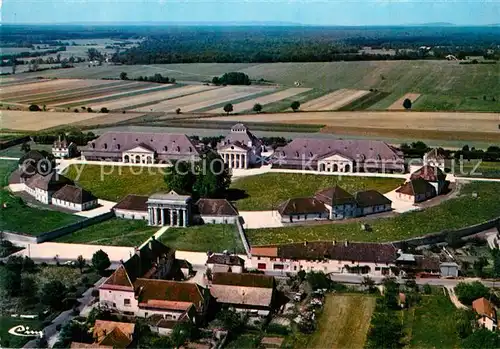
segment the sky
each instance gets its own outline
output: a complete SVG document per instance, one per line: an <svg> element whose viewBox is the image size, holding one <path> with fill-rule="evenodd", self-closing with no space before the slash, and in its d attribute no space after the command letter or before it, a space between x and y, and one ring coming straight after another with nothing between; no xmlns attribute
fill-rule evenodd
<svg viewBox="0 0 500 349"><path fill-rule="evenodd" d="M165 22L281 22L314 25L394 25L444 22L460 25L478 25L491 24L500 22L500 0L344 0L189 0L1 0L1 23L64 23Z"/></svg>

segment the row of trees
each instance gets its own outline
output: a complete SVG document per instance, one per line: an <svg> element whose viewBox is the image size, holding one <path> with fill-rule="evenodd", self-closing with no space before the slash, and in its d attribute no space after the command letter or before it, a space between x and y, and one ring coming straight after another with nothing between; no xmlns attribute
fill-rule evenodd
<svg viewBox="0 0 500 349"><path fill-rule="evenodd" d="M145 81L165 84L172 83L172 84L176 83L176 79L174 78L170 78L166 76L165 77L158 73L151 76L140 76L137 78L131 80L141 81ZM130 80L127 73L125 72L121 72L120 75L120 79L123 80Z"/></svg>
<svg viewBox="0 0 500 349"><path fill-rule="evenodd" d="M212 83L216 85L250 85L251 81L248 75L244 73L240 72L230 72L224 74L220 77L215 77L212 79Z"/></svg>

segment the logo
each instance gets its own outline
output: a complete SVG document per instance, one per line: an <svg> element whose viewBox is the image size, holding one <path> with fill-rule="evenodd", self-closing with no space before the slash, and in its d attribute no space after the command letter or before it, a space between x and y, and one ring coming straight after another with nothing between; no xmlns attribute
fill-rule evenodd
<svg viewBox="0 0 500 349"><path fill-rule="evenodd" d="M12 328L8 331L9 334L17 336L26 337L38 337L42 338L43 336L43 331L38 331L30 330L30 326L28 326L19 325Z"/></svg>

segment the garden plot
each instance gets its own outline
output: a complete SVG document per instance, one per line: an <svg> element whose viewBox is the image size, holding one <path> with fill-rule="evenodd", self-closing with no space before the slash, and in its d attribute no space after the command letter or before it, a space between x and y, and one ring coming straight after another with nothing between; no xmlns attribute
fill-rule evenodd
<svg viewBox="0 0 500 349"><path fill-rule="evenodd" d="M36 131L61 125L66 125L83 120L95 118L99 118L102 114L88 113L77 113L55 112L36 112L24 111L2 110L1 115L1 128L4 129L30 131Z"/></svg>
<svg viewBox="0 0 500 349"><path fill-rule="evenodd" d="M420 96L420 94L416 93L407 93L392 104L386 109L391 110L404 110L403 103L406 98L410 99L412 103L416 103L415 102Z"/></svg>
<svg viewBox="0 0 500 349"><path fill-rule="evenodd" d="M171 89L166 91L161 91L129 97L123 98L108 102L101 102L90 106L95 109L100 109L101 107L105 107L111 110L118 109L122 109L140 105L144 105L150 103L154 105L159 105L158 101L167 100L209 90L218 89L214 86L198 85L191 85ZM144 110L149 111L151 107L147 106L148 107L143 106L137 110Z"/></svg>
<svg viewBox="0 0 500 349"><path fill-rule="evenodd" d="M363 90L340 89L331 93L310 101L304 104L300 109L307 111L322 111L335 110L340 108L348 104L357 99L367 95L371 91Z"/></svg>
<svg viewBox="0 0 500 349"><path fill-rule="evenodd" d="M311 90L311 88L291 88L271 94L263 96L250 100L239 103L233 105L234 112L241 112L251 110L256 103L261 104L262 106L288 98L299 94ZM223 108L215 108L207 112L210 113L219 113L223 112Z"/></svg>
<svg viewBox="0 0 500 349"><path fill-rule="evenodd" d="M265 91L268 88L243 86L229 86L213 90L178 98L172 99L152 105L135 109L138 111L172 112L179 108L180 108L182 112L190 112L205 108L217 104L231 101L239 98L243 98L249 96Z"/></svg>

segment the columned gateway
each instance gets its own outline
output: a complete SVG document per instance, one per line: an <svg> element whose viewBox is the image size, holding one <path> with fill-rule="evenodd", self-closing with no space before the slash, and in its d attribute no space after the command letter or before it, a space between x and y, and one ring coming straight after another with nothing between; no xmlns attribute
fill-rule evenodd
<svg viewBox="0 0 500 349"><path fill-rule="evenodd" d="M185 227L189 225L191 214L191 209L190 205L191 197L184 195L178 195L175 191L171 191L168 193L160 193L154 194L147 200L148 210L148 217L149 225L154 226L168 226Z"/></svg>

